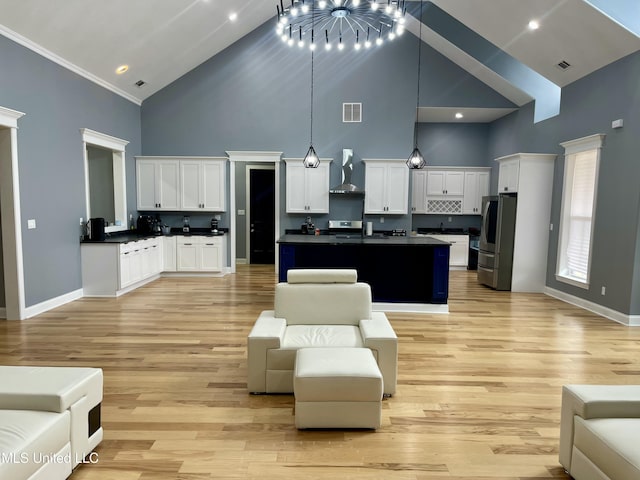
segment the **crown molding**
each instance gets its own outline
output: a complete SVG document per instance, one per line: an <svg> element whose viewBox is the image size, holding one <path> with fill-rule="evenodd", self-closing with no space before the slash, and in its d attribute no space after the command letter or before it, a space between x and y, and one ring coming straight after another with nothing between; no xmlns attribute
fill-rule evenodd
<svg viewBox="0 0 640 480"><path fill-rule="evenodd" d="M142 104L142 100L109 83L93 74L74 64L25 37L15 32L3 25L0 25L0 34L15 42L29 49L55 63L108 90L139 106Z"/></svg>

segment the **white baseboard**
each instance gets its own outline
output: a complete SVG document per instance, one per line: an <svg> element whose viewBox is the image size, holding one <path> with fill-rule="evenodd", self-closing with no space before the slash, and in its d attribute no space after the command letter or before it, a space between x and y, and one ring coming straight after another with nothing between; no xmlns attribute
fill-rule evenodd
<svg viewBox="0 0 640 480"><path fill-rule="evenodd" d="M550 296L563 301L582 308L627 326L640 326L640 315L628 315L603 306L595 303L566 293L549 287L545 287L544 293Z"/></svg>
<svg viewBox="0 0 640 480"><path fill-rule="evenodd" d="M248 264L247 259L245 258L236 258L236 264Z"/></svg>
<svg viewBox="0 0 640 480"><path fill-rule="evenodd" d="M372 305L372 310L377 311L403 313L417 313L440 314L449 314L448 304L434 304L412 303L403 303L381 302L374 302Z"/></svg>
<svg viewBox="0 0 640 480"><path fill-rule="evenodd" d="M0 307L0 319L6 319L6 308L4 307Z"/></svg>
<svg viewBox="0 0 640 480"><path fill-rule="evenodd" d="M73 301L83 297L83 289L79 289L57 297L56 297L26 308L24 318L27 319Z"/></svg>

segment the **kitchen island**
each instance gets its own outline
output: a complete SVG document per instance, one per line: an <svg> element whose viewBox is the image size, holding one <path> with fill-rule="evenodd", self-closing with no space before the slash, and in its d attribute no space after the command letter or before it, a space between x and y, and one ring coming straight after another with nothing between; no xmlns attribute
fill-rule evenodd
<svg viewBox="0 0 640 480"><path fill-rule="evenodd" d="M279 281L286 281L288 270L294 268L355 268L358 272L358 280L370 284L374 303L378 309L401 311L447 312L449 261L449 243L427 237L382 236L338 235L310 235L286 234L279 238Z"/></svg>

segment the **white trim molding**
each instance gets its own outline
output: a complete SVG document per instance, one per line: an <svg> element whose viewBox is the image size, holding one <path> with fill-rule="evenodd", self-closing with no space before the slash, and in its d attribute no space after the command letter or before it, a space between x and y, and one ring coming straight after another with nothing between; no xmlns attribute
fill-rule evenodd
<svg viewBox="0 0 640 480"><path fill-rule="evenodd" d="M6 319L6 308L4 307L0 307L0 319Z"/></svg>
<svg viewBox="0 0 640 480"><path fill-rule="evenodd" d="M25 115L25 113L14 110L0 106L0 125L10 128L18 128L17 121L20 118Z"/></svg>
<svg viewBox="0 0 640 480"><path fill-rule="evenodd" d="M74 301L83 297L83 288L76 290L28 307L25 310L25 318L30 318L53 309Z"/></svg>
<svg viewBox="0 0 640 480"><path fill-rule="evenodd" d="M403 303L381 302L372 302L372 310L397 313L416 313L439 314L448 314L449 312L448 304L435 304L413 303Z"/></svg>
<svg viewBox="0 0 640 480"><path fill-rule="evenodd" d="M569 294L549 287L545 287L544 293L549 296L584 309L627 326L640 326L640 315L628 315L595 303Z"/></svg>
<svg viewBox="0 0 640 480"><path fill-rule="evenodd" d="M577 139L564 142L559 144L565 149L565 155L570 155L584 151L591 150L602 147L606 134L595 134L593 135L584 137Z"/></svg>
<svg viewBox="0 0 640 480"><path fill-rule="evenodd" d="M19 119L26 114L8 108L0 107L0 126L4 130L0 135L0 149L4 150L0 157L0 203L2 222L2 246L4 258L4 269L3 273L5 285L5 318L13 320L23 320L25 312L25 291L21 218L21 212L18 152L17 124Z"/></svg>
<svg viewBox="0 0 640 480"><path fill-rule="evenodd" d="M142 100L107 82L93 74L72 63L29 39L10 29L3 25L0 25L0 34L21 45L31 50L45 58L69 70L94 83L114 93L139 106L142 104Z"/></svg>
<svg viewBox="0 0 640 480"><path fill-rule="evenodd" d="M283 152L255 151L226 151L230 163L229 174L230 189L229 198L230 226L229 234L231 266L231 273L236 273L236 243L237 239L236 224L236 212L235 162L268 163L275 165L275 234L274 243L276 243L275 254L275 273L278 273L279 263L279 251L276 244L280 234L280 170L279 165L282 159Z"/></svg>

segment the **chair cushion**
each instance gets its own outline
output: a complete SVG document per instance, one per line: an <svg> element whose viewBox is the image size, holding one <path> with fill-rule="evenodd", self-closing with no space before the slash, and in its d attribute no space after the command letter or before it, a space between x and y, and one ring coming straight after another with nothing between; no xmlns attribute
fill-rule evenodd
<svg viewBox="0 0 640 480"><path fill-rule="evenodd" d="M296 349L308 347L345 347L358 348L363 346L363 343L359 327L348 325L292 325L286 328L283 342L281 348L290 349Z"/></svg>
<svg viewBox="0 0 640 480"><path fill-rule="evenodd" d="M287 271L287 282L291 284L302 283L356 283L357 279L357 270L353 269L293 269Z"/></svg>
<svg viewBox="0 0 640 480"><path fill-rule="evenodd" d="M309 325L358 325L360 320L371 318L371 291L369 285L364 283L344 284L293 284L281 283L276 286L274 302L275 317L286 319L288 325L304 324Z"/></svg>
<svg viewBox="0 0 640 480"><path fill-rule="evenodd" d="M0 452L6 461L0 462L0 479L15 479L28 478L40 468L47 459L46 456L56 455L70 440L70 415L68 411L61 413L21 410L0 410ZM57 459L53 461L66 461L66 459ZM71 472L70 462L67 471Z"/></svg>
<svg viewBox="0 0 640 480"><path fill-rule="evenodd" d="M69 367L6 366L0 366L0 408L9 409L34 410L41 410L55 412L61 412L67 409L81 398L86 396L91 406L98 404L102 400L103 384L103 377L102 370L97 368Z"/></svg>
<svg viewBox="0 0 640 480"><path fill-rule="evenodd" d="M640 442L640 419L634 418L604 418L585 420L578 416L574 416L575 428L574 445L609 478L621 480L634 480L640 478L640 450L638 446Z"/></svg>

